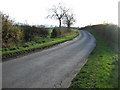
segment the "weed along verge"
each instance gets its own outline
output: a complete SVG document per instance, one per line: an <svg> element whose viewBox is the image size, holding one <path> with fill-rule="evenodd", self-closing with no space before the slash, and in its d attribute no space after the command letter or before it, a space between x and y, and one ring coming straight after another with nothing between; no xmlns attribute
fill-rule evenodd
<svg viewBox="0 0 120 90"><path fill-rule="evenodd" d="M67 41L71 40L78 36L80 34L76 31L78 30L71 30L73 31L69 34L59 37L46 39L47 40L42 39L44 40L40 40L43 42L36 41L38 42L33 41L25 43L24 44L17 47L18 46L16 46L9 48L3 48L2 51L2 57L3 61L7 60L7 59L21 55L22 55L35 51L40 50L44 50L42 49L48 48L53 46L64 42Z"/></svg>
<svg viewBox="0 0 120 90"><path fill-rule="evenodd" d="M118 62L118 58L117 54L113 52L113 50L109 47L108 46L105 40L104 40L98 35L93 31L91 29L90 31L95 37L97 41L97 45L96 47L89 56L88 59L87 63L82 67L80 71L72 81L71 86L70 84L70 88L118 88L118 65L117 67Z"/></svg>

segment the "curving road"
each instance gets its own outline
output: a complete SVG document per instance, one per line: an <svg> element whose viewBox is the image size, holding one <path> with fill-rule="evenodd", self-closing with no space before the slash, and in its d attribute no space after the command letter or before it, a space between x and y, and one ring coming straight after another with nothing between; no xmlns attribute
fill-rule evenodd
<svg viewBox="0 0 120 90"><path fill-rule="evenodd" d="M2 63L3 75L2 84L3 88L66 88L70 86L71 81L79 71L82 66L86 63L87 59L88 56L95 46L96 44L96 40L89 32L81 30L79 31L80 35L79 36L71 41L68 41L66 42L45 50L39 52L33 53L29 55L18 58L15 59L17 60L10 60Z"/></svg>

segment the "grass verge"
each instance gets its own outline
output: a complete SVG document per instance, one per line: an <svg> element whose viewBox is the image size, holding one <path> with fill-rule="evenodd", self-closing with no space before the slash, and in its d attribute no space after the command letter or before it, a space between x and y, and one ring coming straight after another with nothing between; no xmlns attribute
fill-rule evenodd
<svg viewBox="0 0 120 90"><path fill-rule="evenodd" d="M27 43L29 44L25 47L20 47L16 49L16 48L7 49L6 51L2 51L2 56L3 60L11 57L26 53L33 51L37 49L42 49L53 45L67 41L72 39L79 35L77 31L75 30L73 30L72 33L71 33L68 35L62 37L56 38L52 39L54 38L52 38L47 41L43 43L38 43L40 42L33 44L30 45L30 43Z"/></svg>
<svg viewBox="0 0 120 90"><path fill-rule="evenodd" d="M90 55L89 55L87 63L82 67L80 71L72 81L70 88L118 88L118 57L107 44L106 41L105 41L94 32L90 30L90 31L95 37L97 41L97 43L96 47Z"/></svg>

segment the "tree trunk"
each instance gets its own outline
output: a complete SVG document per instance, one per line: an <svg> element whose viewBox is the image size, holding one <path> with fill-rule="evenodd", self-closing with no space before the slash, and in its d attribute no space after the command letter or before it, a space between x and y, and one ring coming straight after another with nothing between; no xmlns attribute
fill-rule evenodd
<svg viewBox="0 0 120 90"><path fill-rule="evenodd" d="M70 28L70 24L66 25L69 27L67 28Z"/></svg>
<svg viewBox="0 0 120 90"><path fill-rule="evenodd" d="M70 27L70 23L68 23L67 25L68 29L68 33L69 32L71 31Z"/></svg>
<svg viewBox="0 0 120 90"><path fill-rule="evenodd" d="M61 19L59 19L59 26L61 29Z"/></svg>

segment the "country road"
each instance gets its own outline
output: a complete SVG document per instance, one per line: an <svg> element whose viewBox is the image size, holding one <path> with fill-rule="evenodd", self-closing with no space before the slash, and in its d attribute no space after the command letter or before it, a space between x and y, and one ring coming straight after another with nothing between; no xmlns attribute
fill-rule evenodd
<svg viewBox="0 0 120 90"><path fill-rule="evenodd" d="M95 39L90 33L86 31L81 30L79 31L80 35L78 37L72 40L58 45L51 48L46 49L38 52L32 53L28 55L11 60L6 61L2 63L2 84L3 88L66 88L70 86L71 81L79 71L82 66L86 63L87 59L87 58L90 53L94 48L96 44L96 40Z"/></svg>

